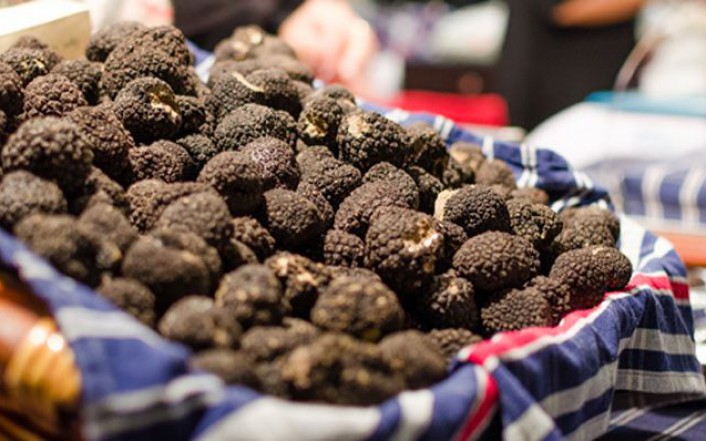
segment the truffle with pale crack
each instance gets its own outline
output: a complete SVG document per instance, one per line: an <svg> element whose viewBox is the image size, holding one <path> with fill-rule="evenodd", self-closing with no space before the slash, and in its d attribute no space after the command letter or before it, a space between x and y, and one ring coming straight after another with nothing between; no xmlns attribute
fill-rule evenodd
<svg viewBox="0 0 706 441"><path fill-rule="evenodd" d="M443 176L443 172L447 168L449 160L449 155L447 151L445 142L432 127L425 123L418 122L411 125L406 128L410 138L410 142L413 158L412 163L416 166L420 167L437 178Z"/></svg>
<svg viewBox="0 0 706 441"><path fill-rule="evenodd" d="M520 200L511 200L506 203L510 218L511 230L516 235L521 236L529 240L539 251L548 248L556 236L561 233L563 227L563 223L560 218L550 207L540 204L530 203Z"/></svg>
<svg viewBox="0 0 706 441"><path fill-rule="evenodd" d="M326 97L317 97L307 101L304 105L303 109L299 116L297 128L299 136L306 144L311 146L318 145L325 145L335 154L338 152L337 135L340 122L344 115L343 110L336 100Z"/></svg>
<svg viewBox="0 0 706 441"><path fill-rule="evenodd" d="M416 309L417 314L424 324L431 328L456 328L477 329L480 324L479 312L475 302L475 294L473 284L466 279L456 276L452 271L435 276L431 285L416 302Z"/></svg>
<svg viewBox="0 0 706 441"><path fill-rule="evenodd" d="M284 288L284 297L293 317L309 318L311 308L313 307L320 293L328 284L331 278L331 273L328 267L320 263L315 262L301 255L280 251L266 260L264 264L274 271Z"/></svg>
<svg viewBox="0 0 706 441"><path fill-rule="evenodd" d="M20 48L11 48L0 54L0 62L10 65L19 76L23 87L27 85L33 80L37 78L48 74L55 65L60 61L53 52L42 49Z"/></svg>

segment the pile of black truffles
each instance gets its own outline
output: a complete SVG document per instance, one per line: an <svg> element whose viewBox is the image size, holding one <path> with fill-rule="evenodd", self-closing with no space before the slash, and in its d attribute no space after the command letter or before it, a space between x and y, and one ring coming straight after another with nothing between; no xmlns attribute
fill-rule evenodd
<svg viewBox="0 0 706 441"><path fill-rule="evenodd" d="M216 48L216 63L206 85L197 78L182 32L170 26L148 28L135 23L120 23L95 34L83 60L65 61L42 42L25 37L0 56L0 224L65 274L85 284L163 336L192 348L191 366L213 372L227 381L287 399L350 405L374 405L406 389L425 388L443 379L457 350L500 332L557 324L569 311L596 306L608 291L624 288L632 273L630 261L615 248L621 226L609 211L593 207L551 211L549 194L535 188L517 188L511 167L499 160L485 160L478 146L460 143L449 148L431 127L419 123L406 128L378 114L359 109L351 92L335 84L314 90L312 73L285 43L255 27L239 28Z"/></svg>

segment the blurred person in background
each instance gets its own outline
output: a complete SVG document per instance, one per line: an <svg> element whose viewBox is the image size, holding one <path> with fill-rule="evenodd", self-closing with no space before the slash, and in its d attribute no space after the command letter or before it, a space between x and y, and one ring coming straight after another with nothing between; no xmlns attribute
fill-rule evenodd
<svg viewBox="0 0 706 441"><path fill-rule="evenodd" d="M531 129L550 116L572 104L582 101L590 92L612 88L621 67L635 44L634 18L646 0L506 0L510 7L510 16L506 40L498 71L499 92L509 101L511 123Z"/></svg>
<svg viewBox="0 0 706 441"><path fill-rule="evenodd" d="M327 82L339 82L354 89L361 82L367 65L377 50L377 40L375 34L364 20L357 14L346 0L127 0L89 0L94 30L119 20L136 20L152 26L171 23L180 28L187 38L203 49L212 50L219 41L230 36L235 27L252 24L259 25L269 32L276 33L289 44L303 61L310 65L317 77Z"/></svg>

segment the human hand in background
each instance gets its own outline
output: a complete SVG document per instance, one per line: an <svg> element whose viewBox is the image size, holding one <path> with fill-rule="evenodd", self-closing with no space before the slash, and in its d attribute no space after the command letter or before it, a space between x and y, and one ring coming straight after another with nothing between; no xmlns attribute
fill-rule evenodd
<svg viewBox="0 0 706 441"><path fill-rule="evenodd" d="M605 26L624 22L633 18L644 4L647 0L566 0L557 5L553 10L553 20L557 25L567 27L594 27Z"/></svg>
<svg viewBox="0 0 706 441"><path fill-rule="evenodd" d="M279 36L293 48L301 60L311 66L317 77L327 82L338 82L348 86L359 83L365 68L377 51L378 47L376 36L368 24L356 14L346 0L307 0L280 25Z"/></svg>

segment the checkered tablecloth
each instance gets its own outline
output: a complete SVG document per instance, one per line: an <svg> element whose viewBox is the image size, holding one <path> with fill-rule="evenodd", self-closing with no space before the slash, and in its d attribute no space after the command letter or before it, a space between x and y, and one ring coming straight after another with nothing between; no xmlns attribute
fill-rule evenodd
<svg viewBox="0 0 706 441"><path fill-rule="evenodd" d="M501 434L508 440L594 439L608 428L615 391L628 391L673 400L706 393L701 367L694 356L693 324L684 267L669 243L623 218L620 247L636 268L631 281L625 291L610 293L597 308L571 313L556 328L533 328L500 335L459 352L447 379L429 389L406 392L376 407L343 407L289 402L262 395L242 387L227 387L216 376L187 370L188 351L183 347L166 341L83 286L63 276L6 233L0 232L0 261L14 269L37 295L46 301L74 351L83 378L82 429L87 440L205 439L252 440L304 439L317 440L497 439ZM440 117L379 109L402 123L424 120L433 125L448 143L462 140L480 145L487 156L503 159L514 169L519 185L541 187L552 195L554 209L592 203L610 205L605 192L552 151L498 142L469 133Z"/></svg>

